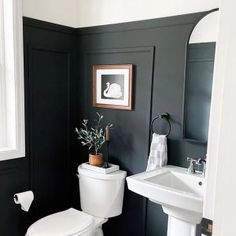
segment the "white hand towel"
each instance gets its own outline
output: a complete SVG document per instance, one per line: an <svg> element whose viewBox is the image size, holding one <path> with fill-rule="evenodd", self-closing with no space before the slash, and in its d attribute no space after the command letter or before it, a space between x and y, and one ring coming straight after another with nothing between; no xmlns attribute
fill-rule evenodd
<svg viewBox="0 0 236 236"><path fill-rule="evenodd" d="M163 167L163 166L167 165L167 139L166 135L161 135L154 133L153 132L149 156L147 167L146 171L152 170L159 167Z"/></svg>

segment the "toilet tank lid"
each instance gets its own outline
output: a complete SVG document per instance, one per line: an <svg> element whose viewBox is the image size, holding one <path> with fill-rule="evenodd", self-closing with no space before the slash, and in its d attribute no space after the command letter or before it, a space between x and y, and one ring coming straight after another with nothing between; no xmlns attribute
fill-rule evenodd
<svg viewBox="0 0 236 236"><path fill-rule="evenodd" d="M125 179L126 175L127 175L126 171L120 170L118 170L114 172L108 173L106 174L97 172L87 169L83 168L82 165L79 165L78 168L78 174L83 176L87 176L98 179L110 180L119 179Z"/></svg>
<svg viewBox="0 0 236 236"><path fill-rule="evenodd" d="M70 208L70 209L50 215L43 218L37 221L30 226L27 232L27 236L39 236L44 235L57 236L61 236L70 235L83 232L89 230L87 229L93 227L94 219L92 216L85 213L72 208Z"/></svg>

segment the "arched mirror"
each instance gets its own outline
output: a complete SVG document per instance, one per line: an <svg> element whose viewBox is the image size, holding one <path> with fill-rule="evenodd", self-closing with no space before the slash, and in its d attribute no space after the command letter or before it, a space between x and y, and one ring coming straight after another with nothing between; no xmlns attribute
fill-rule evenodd
<svg viewBox="0 0 236 236"><path fill-rule="evenodd" d="M207 143L210 110L212 87L215 52L216 40L217 40L218 20L218 11L213 11L200 20L193 30L189 40L187 53L186 72L185 84L184 107L183 136L185 140L196 142Z"/></svg>

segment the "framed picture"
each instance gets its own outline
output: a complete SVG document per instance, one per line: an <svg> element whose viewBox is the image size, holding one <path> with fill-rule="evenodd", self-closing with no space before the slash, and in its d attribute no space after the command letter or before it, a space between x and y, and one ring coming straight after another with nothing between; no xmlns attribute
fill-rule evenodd
<svg viewBox="0 0 236 236"><path fill-rule="evenodd" d="M97 107L106 108L116 109L131 110L132 108L132 76L133 64L126 64L124 65L94 65L93 68L93 106Z"/></svg>

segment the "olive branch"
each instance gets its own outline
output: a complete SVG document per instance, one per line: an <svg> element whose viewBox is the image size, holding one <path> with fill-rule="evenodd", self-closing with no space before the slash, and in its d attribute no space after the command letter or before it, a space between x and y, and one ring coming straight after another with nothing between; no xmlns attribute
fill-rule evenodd
<svg viewBox="0 0 236 236"><path fill-rule="evenodd" d="M84 119L82 123L82 127L80 129L76 128L75 129L76 134L77 132L78 138L83 146L88 146L88 148L90 151L93 147L96 155L97 155L102 146L105 142L105 133L101 126L101 122L103 118L103 115L100 115L97 111L97 118L95 121L95 126L90 128L89 130L88 125L88 120L86 119ZM112 124L108 124L109 128L110 127L114 126Z"/></svg>

